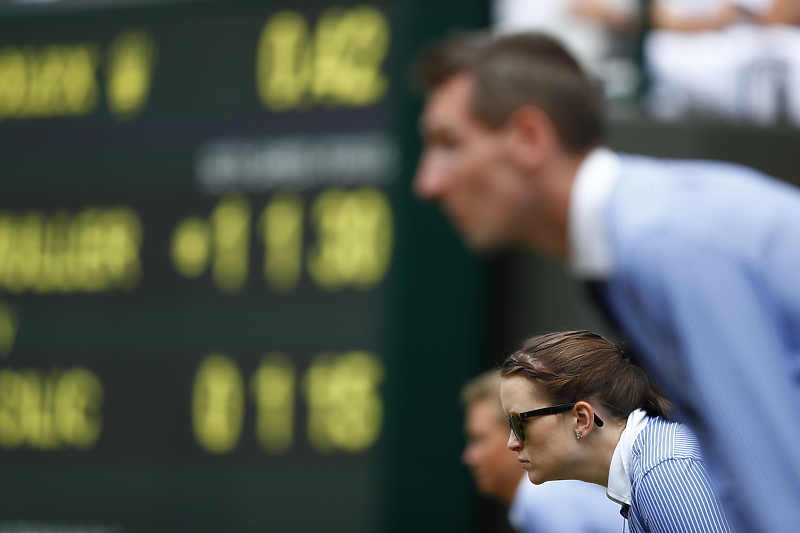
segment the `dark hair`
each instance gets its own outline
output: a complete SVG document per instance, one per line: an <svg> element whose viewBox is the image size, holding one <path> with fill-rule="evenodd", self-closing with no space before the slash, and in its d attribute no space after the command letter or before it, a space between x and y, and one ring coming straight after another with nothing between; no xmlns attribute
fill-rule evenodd
<svg viewBox="0 0 800 533"><path fill-rule="evenodd" d="M540 384L545 393L554 404L593 400L600 402L616 420L623 420L634 410L641 408L651 416L665 416L671 409L670 404L659 390L654 386L641 368L627 361L623 350L600 335L589 330L550 333L532 337L526 340L518 350L506 358L501 368L501 376L522 375Z"/></svg>
<svg viewBox="0 0 800 533"><path fill-rule="evenodd" d="M605 135L605 122L602 96L574 58L555 39L539 33L523 33L491 38L487 33L472 33L454 36L428 49L419 62L417 72L418 83L427 91L435 89L456 74L465 73L474 77L476 83L473 101L473 113L489 127L497 128L505 124L516 109L528 105L540 108L549 116L565 147L575 153L582 153L602 143Z"/></svg>

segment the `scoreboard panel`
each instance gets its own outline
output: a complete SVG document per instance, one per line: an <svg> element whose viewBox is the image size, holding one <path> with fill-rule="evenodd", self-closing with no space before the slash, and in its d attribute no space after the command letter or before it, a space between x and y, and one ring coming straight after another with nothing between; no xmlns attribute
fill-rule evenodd
<svg viewBox="0 0 800 533"><path fill-rule="evenodd" d="M263 2L230 0L73 8L5 5L0 12L0 465L0 532L116 532L383 531L467 527L469 495L458 459L460 418L456 395L462 380L476 371L483 340L481 324L481 266L467 255L435 210L418 205L409 191L417 150L415 132L419 101L411 94L406 72L415 51L451 24L473 26L482 23L483 9L445 4L438 15L420 2Z"/></svg>

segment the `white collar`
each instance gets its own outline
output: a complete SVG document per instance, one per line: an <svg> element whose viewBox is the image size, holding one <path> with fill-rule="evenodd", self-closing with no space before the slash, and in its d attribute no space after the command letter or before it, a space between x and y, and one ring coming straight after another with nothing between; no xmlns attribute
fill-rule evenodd
<svg viewBox="0 0 800 533"><path fill-rule="evenodd" d="M570 249L569 266L574 276L580 279L602 280L610 277L613 271L613 257L604 213L614 186L619 178L620 168L619 156L608 148L600 147L591 151L578 168L573 185L570 199L568 228Z"/></svg>
<svg viewBox="0 0 800 533"><path fill-rule="evenodd" d="M638 409L629 414L626 426L621 435L612 457L607 488L607 496L612 500L622 505L630 505L631 499L630 465L631 461L633 444L639 434L648 423L649 418L644 410Z"/></svg>

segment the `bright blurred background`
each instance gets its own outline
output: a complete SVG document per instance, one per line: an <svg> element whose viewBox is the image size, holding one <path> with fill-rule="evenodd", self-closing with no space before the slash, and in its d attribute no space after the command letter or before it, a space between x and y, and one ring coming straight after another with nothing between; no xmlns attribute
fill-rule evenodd
<svg viewBox="0 0 800 533"><path fill-rule="evenodd" d="M611 147L666 157L715 158L743 163L799 184L797 148L800 143L800 11L797 0L548 0L406 0L365 2L217 0L0 0L0 473L0 533L305 532L507 531L503 508L478 496L459 457L463 444L459 391L465 380L496 364L527 335L557 329L591 328L614 336L557 263L524 252L477 259L466 250L436 207L419 203L409 189L419 150L417 122L422 100L411 84L410 65L425 45L454 31L492 26L499 32L539 29L561 37L601 85L609 105Z"/></svg>

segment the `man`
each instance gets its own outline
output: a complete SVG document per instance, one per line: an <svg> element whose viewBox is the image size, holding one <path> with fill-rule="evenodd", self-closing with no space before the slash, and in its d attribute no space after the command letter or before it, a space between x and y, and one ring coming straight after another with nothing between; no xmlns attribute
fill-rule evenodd
<svg viewBox="0 0 800 533"><path fill-rule="evenodd" d="M746 168L715 162L670 161L617 154L602 146L604 127L601 99L578 65L557 43L537 34L496 37L468 37L450 41L431 51L419 70L429 92L421 123L426 145L414 183L419 197L439 202L470 245L479 251L518 246L561 257L579 279L595 282L598 296L638 352L642 364L670 395L682 420L691 424L701 442L728 517L740 533L797 531L800 526L800 285L800 194L795 188Z"/></svg>
<svg viewBox="0 0 800 533"><path fill-rule="evenodd" d="M462 402L466 411L465 424L467 443L462 456L463 462L471 469L478 491L485 496L496 499L509 507L509 521L516 530L522 533L617 533L622 529L623 520L619 506L606 497L605 490L600 486L578 481L553 481L538 485L532 484L517 459L517 455L507 448L510 431L500 398L500 379L497 371L487 371L466 384L462 391Z"/></svg>

